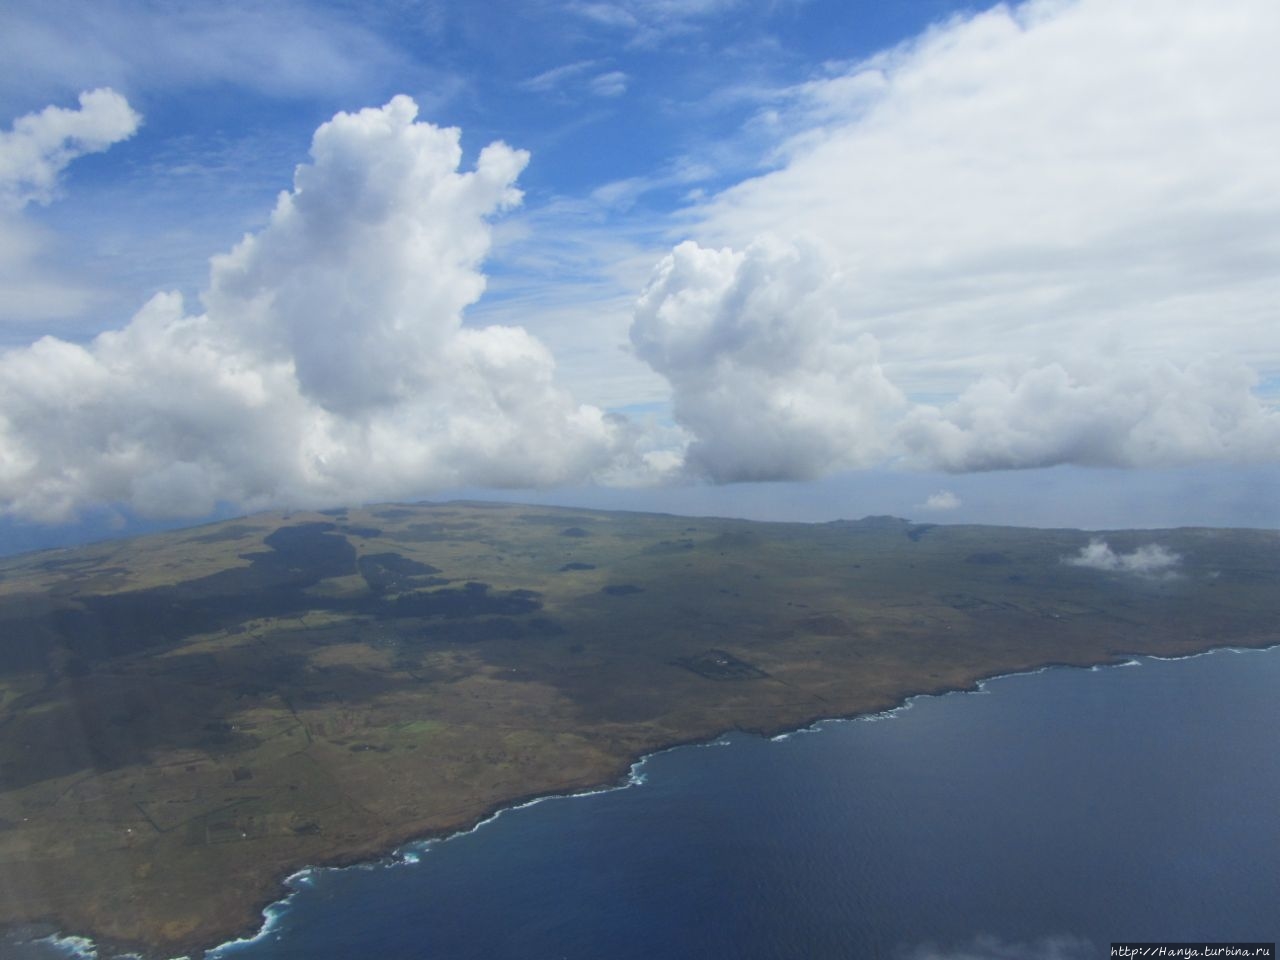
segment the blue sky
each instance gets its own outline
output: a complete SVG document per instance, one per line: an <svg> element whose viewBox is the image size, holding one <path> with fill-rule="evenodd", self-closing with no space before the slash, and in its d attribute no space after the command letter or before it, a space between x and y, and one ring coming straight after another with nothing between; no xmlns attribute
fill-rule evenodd
<svg viewBox="0 0 1280 960"><path fill-rule="evenodd" d="M29 545L266 507L465 494L802 519L890 512L947 520L1100 526L1226 523L1278 526L1280 340L1275 334L1280 289L1280 108L1269 93L1280 16L1269 2L1041 0L1006 6L813 0L672 0L223 4L17 1L0 18L0 279L0 506L11 544Z"/></svg>
<svg viewBox="0 0 1280 960"><path fill-rule="evenodd" d="M689 191L723 188L768 164L773 143L745 129L764 101L829 69L894 45L965 6L929 0L893 4L813 2L580 4L512 1L487 3L284 4L24 3L8 4L2 108L10 119L54 104L71 105L81 91L106 85L123 94L145 119L137 134L102 154L83 157L64 172L61 202L30 209L28 215L67 239L66 260L90 260L87 273L111 305L49 327L72 336L117 323L151 293L178 285L192 294L207 281L207 258L262 224L318 126L339 111L381 105L398 93L410 94L433 124L459 127L469 156L495 139L532 152L534 159L520 180L528 208L536 211L634 178L651 188L591 214L661 231L679 229L659 218L680 210ZM32 331L9 328L4 342L22 342Z"/></svg>

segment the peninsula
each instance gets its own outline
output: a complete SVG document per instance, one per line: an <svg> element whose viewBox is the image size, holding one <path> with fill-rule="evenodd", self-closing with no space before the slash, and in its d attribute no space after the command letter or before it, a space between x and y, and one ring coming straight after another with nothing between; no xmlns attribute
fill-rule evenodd
<svg viewBox="0 0 1280 960"><path fill-rule="evenodd" d="M254 516L200 528L0 560L0 925L52 929L153 958L190 954L258 928L263 905L283 895L282 879L303 866L372 860L410 839L453 832L523 798L613 783L644 753L735 729L775 733L824 718L884 710L913 694L967 688L983 677L1049 665L1115 663L1133 654L1184 655L1223 645L1264 646L1280 641L1280 532L1244 530L1082 531L918 524L887 516L819 524L785 524L454 501Z"/></svg>

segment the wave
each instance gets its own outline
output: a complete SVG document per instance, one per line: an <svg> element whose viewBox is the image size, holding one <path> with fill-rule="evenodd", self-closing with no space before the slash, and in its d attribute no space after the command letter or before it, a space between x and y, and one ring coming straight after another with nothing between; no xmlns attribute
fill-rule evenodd
<svg viewBox="0 0 1280 960"><path fill-rule="evenodd" d="M88 938L80 936L53 934L29 942L40 944L46 944L62 952L68 957L77 960L98 960L98 952L96 943Z"/></svg>
<svg viewBox="0 0 1280 960"><path fill-rule="evenodd" d="M263 908L264 923L254 936L234 939L205 952L206 960L212 960L227 955L225 951L244 948L278 936L282 918L292 901L303 889L314 884L314 877L318 868L306 867L285 878L284 885L291 890L286 896Z"/></svg>

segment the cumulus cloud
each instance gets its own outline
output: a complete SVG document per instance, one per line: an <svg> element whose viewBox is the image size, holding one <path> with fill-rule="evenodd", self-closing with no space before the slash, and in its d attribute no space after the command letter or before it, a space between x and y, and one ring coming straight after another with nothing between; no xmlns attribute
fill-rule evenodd
<svg viewBox="0 0 1280 960"><path fill-rule="evenodd" d="M1093 539L1075 555L1063 559L1066 564L1111 572L1120 572L1149 577L1171 577L1181 560L1179 555L1158 544L1144 545L1129 553L1116 553L1103 539Z"/></svg>
<svg viewBox="0 0 1280 960"><path fill-rule="evenodd" d="M951 491L943 490L930 495L922 505L922 509L933 511L947 511L956 509L961 506L962 500Z"/></svg>
<svg viewBox="0 0 1280 960"><path fill-rule="evenodd" d="M1280 8L1266 0L1227 0L1210 8L1187 1L1032 0L952 19L900 47L779 94L757 122L779 139L774 170L722 192L694 210L693 232L704 258L678 253L660 263L636 310L637 348L672 383L678 420L694 435L690 465L721 479L756 479L756 464L790 457L789 443L811 452L795 476L875 459L958 472L1065 464L1159 466L1209 460L1256 461L1280 457L1280 415L1257 394L1256 383L1280 375L1275 254L1280 248L1280 101L1262 92L1280 81ZM687 302L728 330L735 305L719 277L765 235L796 246L789 272L805 281L772 287L771 311L781 320L763 334L770 397L803 396L803 417L787 402L760 403L760 387L740 374L754 325L744 322L731 348L720 344L677 370L651 344L655 290L672 314L663 335L706 325L675 306ZM843 385L873 373L881 396L900 393L907 401L850 424L851 393L830 397L815 387L815 372ZM743 459L722 437L753 445ZM822 300L827 320L812 323L816 300Z"/></svg>
<svg viewBox="0 0 1280 960"><path fill-rule="evenodd" d="M460 171L459 131L416 121L416 104L399 96L384 107L337 115L314 134L310 163L299 165L292 190L282 193L266 227L213 261L202 312L189 312L178 294L157 295L126 326L80 346L49 337L0 355L0 501L10 513L46 520L62 520L90 502L123 503L144 514L200 515L219 502L298 505L402 496L445 485L537 485L580 480L621 465L634 438L629 424L574 401L555 383L553 358L543 345L518 326L465 327L461 313L485 288L480 265L490 245L489 218L521 201L515 183L528 155L497 142L480 151L474 170Z"/></svg>
<svg viewBox="0 0 1280 960"><path fill-rule="evenodd" d="M706 249L690 241L678 246L656 268L637 305L630 338L637 354L673 384L675 420L694 435L685 457L689 473L716 481L809 479L842 467L866 466L885 457L883 422L902 405L902 395L883 377L872 341L839 342L831 333L838 320L832 293L831 267L815 250L761 239L742 251Z"/></svg>

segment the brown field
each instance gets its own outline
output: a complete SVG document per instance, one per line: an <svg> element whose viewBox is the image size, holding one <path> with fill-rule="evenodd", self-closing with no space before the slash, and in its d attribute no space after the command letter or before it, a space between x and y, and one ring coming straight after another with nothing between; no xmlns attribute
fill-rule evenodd
<svg viewBox="0 0 1280 960"><path fill-rule="evenodd" d="M158 957L196 951L258 926L261 906L281 894L281 879L302 865L375 858L411 838L456 830L517 799L610 782L644 752L737 729L776 733L815 719L885 709L913 693L968 687L984 676L1046 665L1112 662L1130 653L1184 654L1216 646L1275 644L1280 603L1280 536L1273 532L1192 529L1106 533L1115 551L1156 543L1182 556L1172 576L1146 577L1064 564L1090 540L1082 531L915 525L891 518L804 525L452 502L253 517L186 531L0 560L0 925L42 923Z"/></svg>

